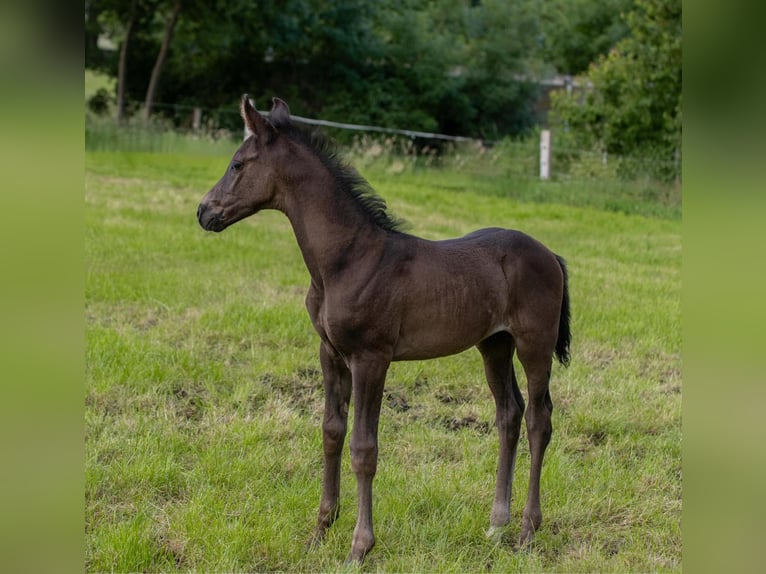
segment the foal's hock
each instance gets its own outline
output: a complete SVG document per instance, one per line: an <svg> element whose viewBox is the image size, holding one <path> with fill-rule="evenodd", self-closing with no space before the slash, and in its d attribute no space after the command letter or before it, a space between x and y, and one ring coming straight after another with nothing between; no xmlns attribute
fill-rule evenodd
<svg viewBox="0 0 766 574"><path fill-rule="evenodd" d="M528 405L525 416L531 454L529 490L521 524L520 543L528 543L541 524L540 477L544 454L552 433L549 382L553 355L564 365L569 363L570 320L567 274L564 260L523 232L496 228L481 229L456 240L430 241L402 232L398 221L387 212L385 203L355 171L341 162L326 138L293 125L287 104L275 97L268 119L256 111L245 94L241 102L241 113L249 135L235 153L222 179L204 196L196 214L202 228L217 232L263 209L279 209L289 218L311 279L305 305L321 341L320 356L325 394L323 429L324 471L318 518L310 543L319 543L339 513L341 453L346 434L349 402L354 399L354 424L350 442L351 459L358 486L358 513L349 559L361 561L375 543L372 519L372 484L377 465L379 417L386 373L391 361L425 359L455 354L476 345L482 355L486 377L496 404L496 423L500 443L497 479L488 535L509 522L513 471L525 402L518 386L512 359L515 351L527 377Z"/></svg>

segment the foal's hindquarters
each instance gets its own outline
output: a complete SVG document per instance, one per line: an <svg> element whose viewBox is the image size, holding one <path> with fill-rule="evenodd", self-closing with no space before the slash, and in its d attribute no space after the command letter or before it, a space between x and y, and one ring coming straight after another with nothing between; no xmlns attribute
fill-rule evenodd
<svg viewBox="0 0 766 574"><path fill-rule="evenodd" d="M525 411L525 402L519 387L513 363L513 354L517 354L527 379L528 406L525 417L531 457L528 497L523 512L519 545L529 544L542 521L540 502L540 477L544 455L552 434L551 416L553 407L549 390L552 361L558 347L561 352L560 361L568 361L565 351L569 336L568 325L569 316L565 266L563 261L538 242L519 232L504 232L498 236L507 239L509 252L516 255L503 259L510 303L507 318L507 329L500 331L481 341L477 346L482 356L486 377L496 405L496 423L499 439L499 455L495 496L490 518L489 537L500 537L500 528L510 522L510 504L514 470L522 418Z"/></svg>

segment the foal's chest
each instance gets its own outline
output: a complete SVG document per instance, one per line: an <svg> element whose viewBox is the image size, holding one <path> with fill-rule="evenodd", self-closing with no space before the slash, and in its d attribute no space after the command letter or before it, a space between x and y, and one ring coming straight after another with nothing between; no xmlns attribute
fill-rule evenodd
<svg viewBox="0 0 766 574"><path fill-rule="evenodd" d="M388 346L393 347L398 326L396 317L387 312L385 303L381 300L373 301L365 301L364 292L339 294L312 288L307 297L307 308L314 327L321 339L343 356L349 356L359 349L374 350Z"/></svg>

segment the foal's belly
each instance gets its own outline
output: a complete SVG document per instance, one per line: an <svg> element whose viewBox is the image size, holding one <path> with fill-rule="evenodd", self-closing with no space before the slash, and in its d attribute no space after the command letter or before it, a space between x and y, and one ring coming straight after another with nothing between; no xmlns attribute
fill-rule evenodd
<svg viewBox="0 0 766 574"><path fill-rule="evenodd" d="M402 331L394 349L393 361L423 360L452 355L462 352L474 346L486 338L498 332L508 330L504 325L498 324L480 326L476 325L471 328L454 328L436 325L429 328L419 328L408 332Z"/></svg>
<svg viewBox="0 0 766 574"><path fill-rule="evenodd" d="M427 359L457 354L473 346L495 333L509 329L507 314L507 303L502 296L505 291L499 278L489 277L495 281L486 281L485 285L478 275L461 276L452 270L439 276L435 286L422 283L409 289L406 304L402 304L401 320L394 350L394 360L412 360Z"/></svg>

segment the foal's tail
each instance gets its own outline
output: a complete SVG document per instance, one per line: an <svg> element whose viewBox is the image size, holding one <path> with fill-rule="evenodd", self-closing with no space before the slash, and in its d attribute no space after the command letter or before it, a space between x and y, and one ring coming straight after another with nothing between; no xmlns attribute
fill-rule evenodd
<svg viewBox="0 0 766 574"><path fill-rule="evenodd" d="M561 256L556 256L563 274L563 294L560 315L558 336L555 348L555 356L562 365L569 366L570 358L569 348L571 340L570 323L570 308L568 288L568 274L565 260Z"/></svg>

